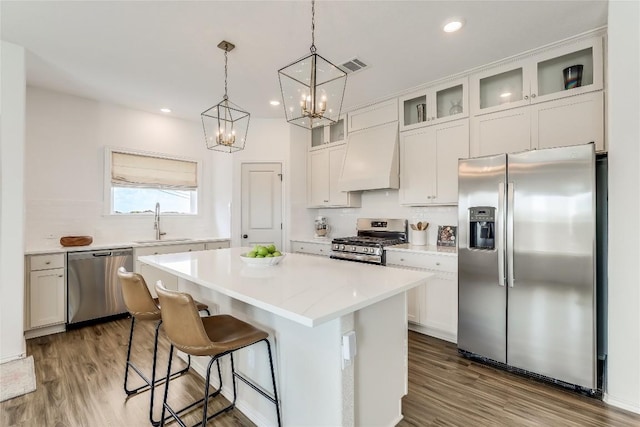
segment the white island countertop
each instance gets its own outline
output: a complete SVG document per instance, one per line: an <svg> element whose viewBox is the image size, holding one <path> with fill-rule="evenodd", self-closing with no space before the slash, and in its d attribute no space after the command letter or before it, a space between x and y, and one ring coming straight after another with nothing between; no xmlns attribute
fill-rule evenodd
<svg viewBox="0 0 640 427"><path fill-rule="evenodd" d="M296 254L288 254L278 265L266 267L246 265L240 258L240 254L247 252L250 248L232 248L206 251L146 256L138 257L139 261L173 274L179 277L308 327L314 327L376 303L425 283L433 274L389 267Z"/></svg>

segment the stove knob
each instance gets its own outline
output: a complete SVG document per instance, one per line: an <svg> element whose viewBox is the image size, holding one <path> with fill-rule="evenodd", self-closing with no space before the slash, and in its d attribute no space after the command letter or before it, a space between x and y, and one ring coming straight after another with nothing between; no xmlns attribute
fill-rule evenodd
<svg viewBox="0 0 640 427"><path fill-rule="evenodd" d="M373 252L373 248L365 248L365 252Z"/></svg>
<svg viewBox="0 0 640 427"><path fill-rule="evenodd" d="M351 251L356 251L356 246L351 246Z"/></svg>

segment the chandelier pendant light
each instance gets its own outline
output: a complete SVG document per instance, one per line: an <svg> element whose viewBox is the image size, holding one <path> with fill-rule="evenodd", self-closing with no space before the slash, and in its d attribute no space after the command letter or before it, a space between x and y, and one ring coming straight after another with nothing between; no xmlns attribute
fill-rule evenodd
<svg viewBox="0 0 640 427"><path fill-rule="evenodd" d="M315 0L312 0L312 12L311 29L312 43L310 49L311 54L282 68L278 72L286 118L288 122L309 129L323 125L336 123L340 116L346 83L347 74L339 68L318 54L315 45Z"/></svg>
<svg viewBox="0 0 640 427"><path fill-rule="evenodd" d="M224 50L225 63L224 72L225 79L224 84L224 95L223 100L204 111L201 116L207 149L230 153L244 149L249 124L250 114L229 100L227 88L228 52L234 49L235 45L227 41L223 41L218 44L218 48Z"/></svg>

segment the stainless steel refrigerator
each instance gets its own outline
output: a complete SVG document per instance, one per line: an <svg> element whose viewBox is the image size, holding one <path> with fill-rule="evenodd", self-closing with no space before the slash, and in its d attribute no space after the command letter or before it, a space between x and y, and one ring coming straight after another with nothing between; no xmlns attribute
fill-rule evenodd
<svg viewBox="0 0 640 427"><path fill-rule="evenodd" d="M584 145L459 160L459 253L459 314L458 347L463 354L475 355L531 373L592 390L597 389L596 312L596 175L594 145Z"/></svg>

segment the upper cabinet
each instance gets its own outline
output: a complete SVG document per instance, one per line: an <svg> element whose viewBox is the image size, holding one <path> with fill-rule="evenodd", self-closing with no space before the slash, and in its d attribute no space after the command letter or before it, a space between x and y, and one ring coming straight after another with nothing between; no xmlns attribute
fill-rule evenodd
<svg viewBox="0 0 640 427"><path fill-rule="evenodd" d="M398 120L398 106L396 98L390 100L371 105L348 113L348 131L349 133L388 123L394 122Z"/></svg>
<svg viewBox="0 0 640 427"><path fill-rule="evenodd" d="M400 124L400 130L405 131L425 126L433 125L452 120L468 117L468 80L465 76L465 78L454 80L403 96L399 98Z"/></svg>
<svg viewBox="0 0 640 427"><path fill-rule="evenodd" d="M347 123L346 116L340 116L340 118L336 123L317 127L312 129L311 134L311 144L310 149L313 150L325 147L329 144L340 144L345 142L347 137Z"/></svg>
<svg viewBox="0 0 640 427"><path fill-rule="evenodd" d="M454 205L458 203L458 159L469 157L469 120L465 119L402 133L400 138L401 170L399 200L401 205L419 206L432 205Z"/></svg>
<svg viewBox="0 0 640 427"><path fill-rule="evenodd" d="M342 144L308 152L307 169L308 176L307 181L308 208L335 207L360 207L360 193L350 192L343 192L338 189L338 181L344 160L346 149L346 145Z"/></svg>
<svg viewBox="0 0 640 427"><path fill-rule="evenodd" d="M498 66L472 75L470 79L471 111L473 115L485 114L516 107L548 101L603 89L603 37L593 37L576 41Z"/></svg>

